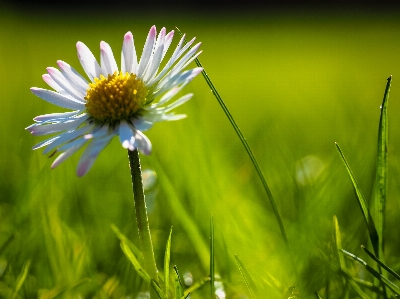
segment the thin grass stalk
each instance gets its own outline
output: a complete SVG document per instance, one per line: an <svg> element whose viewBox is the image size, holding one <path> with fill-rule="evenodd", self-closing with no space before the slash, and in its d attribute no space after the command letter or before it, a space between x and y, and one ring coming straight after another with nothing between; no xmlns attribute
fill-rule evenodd
<svg viewBox="0 0 400 299"><path fill-rule="evenodd" d="M171 227L169 236L166 247L165 251L164 264L164 293L166 298L170 297L169 296L169 276L170 256L171 243L172 233L172 227Z"/></svg>
<svg viewBox="0 0 400 299"><path fill-rule="evenodd" d="M130 166L132 182L134 200L135 212L137 223L139 238L141 246L142 253L144 258L144 267L147 272L152 279L156 282L158 282L158 277L156 264L154 254L152 243L145 199L143 185L142 175L140 162L139 153L137 149L133 151L128 151L129 162ZM153 290L150 287L151 298L156 298Z"/></svg>
<svg viewBox="0 0 400 299"><path fill-rule="evenodd" d="M333 217L334 223L334 233L336 248L337 255L339 262L339 267L340 271L347 272L346 266L343 254L340 253L341 248L342 250L342 245L340 229L338 221L336 215ZM344 292L343 290L343 299L348 299L349 297L349 288L347 287L346 278L342 276Z"/></svg>
<svg viewBox="0 0 400 299"><path fill-rule="evenodd" d="M400 275L395 272L389 267L385 264L379 259L371 252L365 247L362 244L361 247L375 262L376 262L384 269L387 271L397 279L400 280Z"/></svg>
<svg viewBox="0 0 400 299"><path fill-rule="evenodd" d="M215 299L215 267L214 248L215 244L214 241L214 228L213 217L211 214L210 227L210 275L211 295L211 299Z"/></svg>
<svg viewBox="0 0 400 299"><path fill-rule="evenodd" d="M369 234L369 236L376 255L379 250L379 246L378 248L379 240L379 236L377 232L376 227L368 207L367 203L355 177L338 143L335 143L336 148L345 166L351 180L354 190L356 194L358 203L362 212Z"/></svg>
<svg viewBox="0 0 400 299"><path fill-rule="evenodd" d="M374 194L376 227L379 237L379 249L377 253L377 258L384 261L383 256L384 247L383 236L385 217L385 211L387 191L388 162L387 152L388 140L388 127L387 106L391 84L392 76L387 79L387 84L385 90L383 100L381 107L381 111L378 134L378 140L377 161Z"/></svg>
<svg viewBox="0 0 400 299"><path fill-rule="evenodd" d="M280 229L283 238L285 243L289 248L289 244L285 228L278 208L276 204L275 200L266 180L260 167L248 143L234 119L217 90L208 76L204 68L200 62L198 58L194 59L196 65L203 68L202 74L205 80L211 89L212 93L213 93L224 112L230 122L243 145L254 166L259 177L270 201L272 208ZM182 32L176 27L177 30L181 37L183 36Z"/></svg>

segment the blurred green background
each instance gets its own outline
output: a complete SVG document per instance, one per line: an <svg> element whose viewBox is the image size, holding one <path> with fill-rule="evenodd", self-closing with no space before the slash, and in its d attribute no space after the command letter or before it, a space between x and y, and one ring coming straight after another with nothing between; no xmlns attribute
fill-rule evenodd
<svg viewBox="0 0 400 299"><path fill-rule="evenodd" d="M100 40L110 43L119 64L123 35L132 30L139 54L151 25L172 30L175 26L203 43L200 60L241 128L259 161L282 214L296 260L289 259L268 199L244 149L202 77L198 78L184 90L195 94L194 98L178 110L189 115L184 121L157 124L147 135L154 145L151 156L142 156L142 167L157 172L157 183L148 191L149 217L157 262L161 272L165 246L171 225L173 229L171 262L177 266L182 276L191 274L195 282L208 275L208 248L210 215L214 217L216 240L216 264L227 298L246 298L246 288L234 261L234 253L239 256L267 298L284 298L283 294L295 281L296 268L301 278L297 285L306 299L316 291L325 298L328 284L331 298L341 298L340 280L330 269L327 261L333 254L333 216L337 215L342 232L343 248L364 258L360 244L368 245L366 229L350 182L333 143L340 143L365 195L369 199L373 187L377 134L381 103L387 77L394 75L389 104L389 184L385 244L386 262L396 271L400 270L398 228L400 224L399 178L400 174L399 146L400 76L400 15L394 12L318 11L215 13L195 10L182 14L171 11L160 13L127 11L123 14L90 13L85 11L72 14L20 11L5 8L0 11L0 113L1 117L0 136L0 291L3 295L15 288L17 278L27 260L31 262L27 278L18 294L22 298L129 298L134 298L145 288L119 247L119 241L109 226L113 223L138 245L127 155L116 139L104 150L89 173L83 178L76 177L75 172L80 152L54 170L50 170L52 159L30 149L43 138L30 136L25 129L36 115L63 111L32 95L29 87L48 88L40 76L60 58L82 72L76 53L75 43L82 40L98 58ZM209 285L193 293L192 298L207 298Z"/></svg>

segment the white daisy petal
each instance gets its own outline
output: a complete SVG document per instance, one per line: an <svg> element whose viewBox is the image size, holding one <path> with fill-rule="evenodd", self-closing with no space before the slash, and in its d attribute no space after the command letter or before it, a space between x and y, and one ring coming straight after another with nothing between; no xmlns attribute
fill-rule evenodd
<svg viewBox="0 0 400 299"><path fill-rule="evenodd" d="M194 57L193 56L201 45L201 43L198 43L180 59L178 63L170 70L167 77L173 76L174 75L181 70L189 59L194 60L201 52L196 54L198 55Z"/></svg>
<svg viewBox="0 0 400 299"><path fill-rule="evenodd" d="M94 78L99 78L101 73L101 69L97 61L92 53L89 49L85 44L81 42L77 42L76 46L78 55L78 57L83 68L90 80L94 81Z"/></svg>
<svg viewBox="0 0 400 299"><path fill-rule="evenodd" d="M58 69L52 67L48 67L47 70L52 79L63 89L71 96L77 100L78 101L83 101L83 99L85 95L82 91L70 85L69 81L68 81Z"/></svg>
<svg viewBox="0 0 400 299"><path fill-rule="evenodd" d="M110 134L110 127L107 125L99 125L94 128L94 129L91 133L87 134L84 135L84 138L87 139L101 138L105 136Z"/></svg>
<svg viewBox="0 0 400 299"><path fill-rule="evenodd" d="M134 147L141 151L143 154L148 155L151 153L152 147L150 140L140 131L138 130L136 130L135 134L135 138Z"/></svg>
<svg viewBox="0 0 400 299"><path fill-rule="evenodd" d="M174 76L170 78L163 80L156 86L161 86L161 88L155 92L154 93L151 97L156 97L166 91L175 86L179 86L181 84L186 84L192 80L199 74L201 73L203 69L201 68L194 68L196 69L189 70L182 73L178 73Z"/></svg>
<svg viewBox="0 0 400 299"><path fill-rule="evenodd" d="M106 78L108 74L113 74L114 72L118 71L118 69L111 47L105 42L103 40L100 44L101 60L101 67L102 73Z"/></svg>
<svg viewBox="0 0 400 299"><path fill-rule="evenodd" d="M59 93L63 94L64 95L68 95L68 93L64 90L53 80L49 74L43 74L42 77L45 82L51 87Z"/></svg>
<svg viewBox="0 0 400 299"><path fill-rule="evenodd" d="M133 36L131 32L129 32L125 34L124 38L122 51L121 58L121 72L125 74L126 72L131 73L136 73L138 64L137 61L137 56L134 44L134 41Z"/></svg>
<svg viewBox="0 0 400 299"><path fill-rule="evenodd" d="M54 136L56 137L52 137L41 142L32 147L32 150L35 150L40 148L44 146L46 146L50 144L59 138L61 137L59 136Z"/></svg>
<svg viewBox="0 0 400 299"><path fill-rule="evenodd" d="M166 103L181 90L185 87L186 84L181 84L180 86L176 86L172 88L166 93L162 96L162 97L155 105L155 107L158 107L165 104Z"/></svg>
<svg viewBox="0 0 400 299"><path fill-rule="evenodd" d="M67 97L66 96L56 92L39 88L34 87L30 89L35 95L51 103L60 107L70 109L77 110L81 110L85 109L85 105L82 103L77 101L77 100Z"/></svg>
<svg viewBox="0 0 400 299"><path fill-rule="evenodd" d="M76 115L79 112L75 111L74 112L58 113L47 114L38 116L33 119L34 121L38 122L55 121L59 121L64 120Z"/></svg>
<svg viewBox="0 0 400 299"><path fill-rule="evenodd" d="M71 85L76 87L82 94L83 95L85 95L87 90L89 87L87 80L82 77L78 72L67 63L60 60L58 60L57 63L61 71L65 78L69 81Z"/></svg>
<svg viewBox="0 0 400 299"><path fill-rule="evenodd" d="M150 81L148 83L149 86L152 86L153 84L161 79L167 73L178 58L184 51L181 51L181 48L184 43L185 38L185 34L184 34L179 42L177 47L169 60L161 72L154 78ZM192 40L188 42L185 46L185 47L189 47L194 41L196 39L192 39Z"/></svg>
<svg viewBox="0 0 400 299"><path fill-rule="evenodd" d="M166 30L165 28L162 28L157 39L152 56L151 57L148 68L147 68L145 73L143 76L143 80L145 83L154 76L158 69L161 61L164 47L165 36Z"/></svg>
<svg viewBox="0 0 400 299"><path fill-rule="evenodd" d="M187 117L187 115L183 114L163 114L162 117L162 121L174 121L183 119Z"/></svg>
<svg viewBox="0 0 400 299"><path fill-rule="evenodd" d="M184 69L194 60L203 52L201 51L199 51L199 52L195 54L188 60L186 62L183 66L177 66L176 68L174 67L172 71L171 69L171 72L176 73L181 70Z"/></svg>
<svg viewBox="0 0 400 299"><path fill-rule="evenodd" d="M133 120L132 119L132 124L133 124L135 128L141 131L145 131L149 129L153 126L153 122L149 121L142 117L138 118L137 118Z"/></svg>
<svg viewBox="0 0 400 299"><path fill-rule="evenodd" d="M118 134L119 134L120 141L123 147L132 151L134 150L133 143L134 145L135 139L135 135L132 129L129 125L124 119L120 124L119 126L119 130Z"/></svg>
<svg viewBox="0 0 400 299"><path fill-rule="evenodd" d="M82 155L78 164L77 170L77 174L78 176L82 176L86 174L90 169L97 158L99 154L108 144L111 140L113 136L107 136L100 139L96 139L90 142L90 143Z"/></svg>
<svg viewBox="0 0 400 299"><path fill-rule="evenodd" d="M70 142L76 139L77 138L82 136L83 137L79 139L82 139L87 140L83 138L84 134L93 129L94 125L87 125L89 126L84 126L78 129L71 131L66 132L61 135L57 139L57 140L52 141L51 145L48 146L43 152L43 154L46 154L50 152L58 146L62 145L64 143Z"/></svg>
<svg viewBox="0 0 400 299"><path fill-rule="evenodd" d="M31 132L32 135L45 135L59 132L67 130L72 130L76 128L80 125L87 120L87 117L82 117L82 118L65 122L59 123L50 124L35 126L31 128L27 129Z"/></svg>
<svg viewBox="0 0 400 299"><path fill-rule="evenodd" d="M74 140L73 140L66 143L59 148L58 147L57 152L63 152L69 150L69 149L78 145L84 144L89 141L83 138L79 138Z"/></svg>
<svg viewBox="0 0 400 299"><path fill-rule="evenodd" d="M56 167L68 158L82 147L85 143L80 143L70 148L64 152L59 155L53 162L51 166L52 169Z"/></svg>
<svg viewBox="0 0 400 299"><path fill-rule="evenodd" d="M172 42L174 34L174 30L172 30L172 31L168 33L165 37L164 47L162 56L162 60L165 56L165 55L167 52Z"/></svg>
<svg viewBox="0 0 400 299"><path fill-rule="evenodd" d="M184 96L175 101L171 104L165 107L164 111L167 112L168 112L183 104L192 98L193 94L188 94Z"/></svg>
<svg viewBox="0 0 400 299"><path fill-rule="evenodd" d="M147 37L146 42L144 46L140 61L138 67L137 76L138 78L142 78L142 76L147 67L149 61L154 47L156 35L156 27L152 26Z"/></svg>

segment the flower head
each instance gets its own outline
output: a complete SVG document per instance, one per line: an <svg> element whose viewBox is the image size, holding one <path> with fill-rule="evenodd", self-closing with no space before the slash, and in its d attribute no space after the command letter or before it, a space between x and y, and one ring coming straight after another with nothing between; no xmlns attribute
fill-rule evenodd
<svg viewBox="0 0 400 299"><path fill-rule="evenodd" d="M138 63L132 33L128 32L124 37L121 56L121 69L119 70L110 46L102 41L100 45L100 65L86 45L81 42L77 43L78 58L90 82L83 77L66 62L57 61L59 69L51 67L47 68L48 74L43 75L44 80L54 91L34 87L30 90L39 97L55 105L72 110L71 112L48 114L34 117L35 123L26 128L34 135L56 134L34 146L33 149L45 147L44 153L59 154L52 164L54 168L88 143L78 163L77 171L78 177L86 174L102 150L106 147L113 137L118 136L123 147L132 151L136 149L147 155L151 152L151 141L142 133L152 127L155 122L176 120L186 117L181 114L177 115L170 111L191 99L192 94L184 95L171 103L171 99L187 84L203 70L199 68L184 70L186 66L198 56L199 43L190 48L194 41L194 38L184 46L184 35L169 60L160 71L160 65L173 39L174 30L166 34L166 29L162 28L158 35L154 25L150 30Z"/></svg>

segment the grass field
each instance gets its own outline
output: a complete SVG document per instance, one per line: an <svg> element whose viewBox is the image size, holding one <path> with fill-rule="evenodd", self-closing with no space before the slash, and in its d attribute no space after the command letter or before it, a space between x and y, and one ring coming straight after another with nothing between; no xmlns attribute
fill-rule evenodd
<svg viewBox="0 0 400 299"><path fill-rule="evenodd" d="M154 145L151 156L141 156L143 168L155 171L158 181L147 193L150 224L157 263L162 273L165 245L173 225L171 263L177 266L182 278L192 276L195 283L209 275L209 246L211 213L214 219L216 272L221 279L226 298L251 298L233 256L238 255L255 282L262 298L289 298L287 291L294 284L300 291L301 298L315 298L314 291L324 298L344 298L347 288L330 264L338 264L334 238L334 214L340 226L343 248L374 265L361 248L362 244L371 250L368 234L351 182L335 147L335 141L340 145L368 202L373 191L380 110L387 78L394 75L388 107L389 127L389 158L384 261L395 271L400 271L400 241L397 234L400 221L399 181L400 177L400 122L398 116L400 109L400 20L396 14L317 13L311 12L237 14L147 15L128 12L124 15L71 15L41 14L2 10L0 14L0 111L2 125L0 129L0 297L11 298L136 298L146 287L122 251L110 224L114 224L136 244L138 244L127 155L116 139L103 151L90 172L80 179L74 173L80 154L76 154L54 170L49 169L53 160L30 148L43 139L32 136L25 130L35 116L59 111L54 107L34 96L28 89L33 86L45 88L41 75L60 58L81 71L74 43L83 41L98 58L101 39L110 43L118 62L124 33L133 31L136 46L140 52L151 24L173 30L174 26L203 42L200 60L239 125L259 162L283 217L293 257L290 259L270 204L259 179L243 147L204 80L199 76L184 91L195 93L194 98L178 110L189 115L184 121L157 124L147 135ZM355 262L346 259L346 265L354 277L373 282L373 277ZM209 282L191 294L191 298L210 298ZM367 298L374 298L369 287L359 283ZM357 298L358 294L350 287L349 298ZM24 268L27 272L25 279L21 279Z"/></svg>

